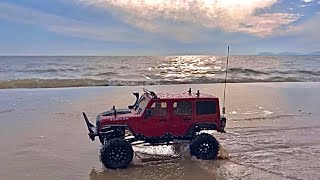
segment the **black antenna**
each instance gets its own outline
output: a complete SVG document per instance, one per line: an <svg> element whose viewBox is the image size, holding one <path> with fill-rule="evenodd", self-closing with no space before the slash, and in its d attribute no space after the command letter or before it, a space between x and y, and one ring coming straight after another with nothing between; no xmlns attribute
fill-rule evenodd
<svg viewBox="0 0 320 180"><path fill-rule="evenodd" d="M188 93L191 94L192 90L191 92L191 88L189 88Z"/></svg>
<svg viewBox="0 0 320 180"><path fill-rule="evenodd" d="M225 112L225 104L226 94L226 90L227 78L228 68L229 54L229 49L230 49L228 45L227 57L226 72L225 76L225 80L224 85L225 83L224 90L223 103L223 107L222 112L224 118Z"/></svg>

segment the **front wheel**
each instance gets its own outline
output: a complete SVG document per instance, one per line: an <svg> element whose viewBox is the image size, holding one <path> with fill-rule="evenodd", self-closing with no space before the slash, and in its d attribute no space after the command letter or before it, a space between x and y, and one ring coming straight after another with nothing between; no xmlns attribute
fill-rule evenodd
<svg viewBox="0 0 320 180"><path fill-rule="evenodd" d="M105 167L108 168L112 169L125 168L130 164L133 158L133 150L131 144L125 140L120 138L114 138L116 139L112 139L109 141L105 142L100 151L100 160Z"/></svg>
<svg viewBox="0 0 320 180"><path fill-rule="evenodd" d="M219 145L218 141L211 135L206 133L202 133L202 134L197 135L192 141L190 145L190 152L192 156L196 156L198 159L209 160L216 159L218 153Z"/></svg>

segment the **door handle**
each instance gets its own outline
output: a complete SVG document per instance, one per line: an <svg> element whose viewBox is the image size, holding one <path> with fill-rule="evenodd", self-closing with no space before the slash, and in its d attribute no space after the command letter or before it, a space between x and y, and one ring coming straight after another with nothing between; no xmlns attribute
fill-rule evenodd
<svg viewBox="0 0 320 180"><path fill-rule="evenodd" d="M191 120L193 119L189 118L185 117L187 118L183 118L183 120Z"/></svg>
<svg viewBox="0 0 320 180"><path fill-rule="evenodd" d="M159 121L161 122L166 121L168 120L166 119L160 119Z"/></svg>

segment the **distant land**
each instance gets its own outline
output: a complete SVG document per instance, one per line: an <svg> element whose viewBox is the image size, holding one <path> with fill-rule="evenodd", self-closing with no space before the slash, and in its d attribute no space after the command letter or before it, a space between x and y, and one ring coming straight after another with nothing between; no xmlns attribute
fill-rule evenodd
<svg viewBox="0 0 320 180"><path fill-rule="evenodd" d="M262 52L257 54L257 55L262 56L287 56L302 55L320 55L320 51L314 51L316 52L309 53L305 53L289 52L274 53L268 52Z"/></svg>

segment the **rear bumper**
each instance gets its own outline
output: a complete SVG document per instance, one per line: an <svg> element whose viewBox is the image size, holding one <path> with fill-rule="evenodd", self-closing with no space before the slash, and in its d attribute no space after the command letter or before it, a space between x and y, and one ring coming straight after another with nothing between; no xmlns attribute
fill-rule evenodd
<svg viewBox="0 0 320 180"><path fill-rule="evenodd" d="M83 114L87 128L89 132L88 135L91 140L94 141L96 136L99 136L98 132L97 134L97 129L94 125L90 123L85 113L83 111Z"/></svg>

